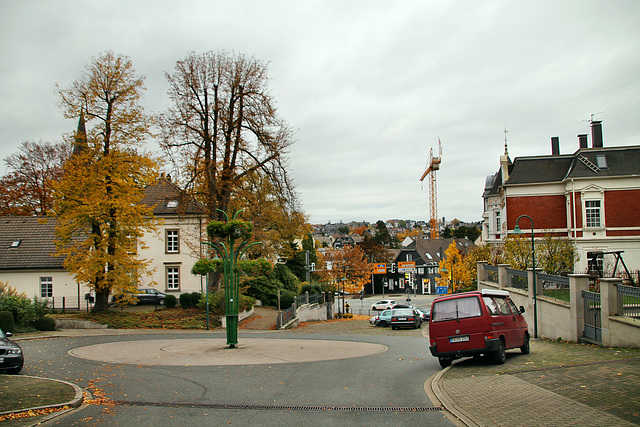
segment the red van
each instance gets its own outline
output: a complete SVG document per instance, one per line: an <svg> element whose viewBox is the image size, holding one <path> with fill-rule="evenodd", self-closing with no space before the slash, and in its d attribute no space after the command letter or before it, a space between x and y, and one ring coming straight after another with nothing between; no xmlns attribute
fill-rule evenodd
<svg viewBox="0 0 640 427"><path fill-rule="evenodd" d="M440 364L443 368L451 365L452 361L461 357L487 355L497 364L505 364L507 349L519 348L524 355L530 352L528 327L523 315L524 307L517 308L505 290L482 290L444 296L434 300L431 309L431 320L429 325L430 349L432 355L438 357Z"/></svg>

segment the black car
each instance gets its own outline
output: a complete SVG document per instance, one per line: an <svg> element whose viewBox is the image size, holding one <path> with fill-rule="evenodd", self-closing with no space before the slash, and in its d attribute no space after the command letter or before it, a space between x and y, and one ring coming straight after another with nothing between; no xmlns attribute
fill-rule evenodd
<svg viewBox="0 0 640 427"><path fill-rule="evenodd" d="M402 327L408 327L416 329L420 327L422 323L422 319L420 314L415 309L411 308L403 308L399 309L394 309L391 318L391 325L393 330Z"/></svg>
<svg viewBox="0 0 640 427"><path fill-rule="evenodd" d="M134 295L137 300L137 304L153 304L162 305L166 296L167 295L163 293L151 288L145 289L139 289L138 293Z"/></svg>
<svg viewBox="0 0 640 427"><path fill-rule="evenodd" d="M13 341L9 339L12 335L10 332L5 333L0 328L0 371L12 374L18 374L22 369L24 362L24 356L21 347Z"/></svg>

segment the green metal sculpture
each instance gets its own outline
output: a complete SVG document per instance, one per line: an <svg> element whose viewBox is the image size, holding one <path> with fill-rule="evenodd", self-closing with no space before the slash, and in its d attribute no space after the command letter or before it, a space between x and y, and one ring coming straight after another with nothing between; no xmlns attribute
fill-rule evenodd
<svg viewBox="0 0 640 427"><path fill-rule="evenodd" d="M235 348L238 344L238 323L240 294L239 289L239 273L237 264L249 247L260 244L262 242L248 243L253 231L253 227L251 223L236 218L241 210L234 212L231 221L226 212L222 212L228 221L211 221L207 227L207 234L210 242L203 242L213 248L222 262L223 281L225 293L225 309L227 340L228 348Z"/></svg>

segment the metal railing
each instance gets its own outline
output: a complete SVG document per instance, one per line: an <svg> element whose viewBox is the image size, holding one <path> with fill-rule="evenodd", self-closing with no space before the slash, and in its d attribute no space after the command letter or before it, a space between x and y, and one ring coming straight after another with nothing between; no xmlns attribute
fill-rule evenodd
<svg viewBox="0 0 640 427"><path fill-rule="evenodd" d="M507 283L513 288L527 290L528 288L528 274L526 271L508 268L506 269L507 277Z"/></svg>
<svg viewBox="0 0 640 427"><path fill-rule="evenodd" d="M569 284L570 280L569 277L551 275L539 273L537 274L538 286L541 287L543 295L546 296L565 301L570 301L570 289Z"/></svg>
<svg viewBox="0 0 640 427"><path fill-rule="evenodd" d="M495 283L499 283L498 267L497 266L489 265L485 265L484 269L485 271L485 280L489 282Z"/></svg>
<svg viewBox="0 0 640 427"><path fill-rule="evenodd" d="M617 291L618 315L627 317L640 318L640 288L621 285L617 285Z"/></svg>

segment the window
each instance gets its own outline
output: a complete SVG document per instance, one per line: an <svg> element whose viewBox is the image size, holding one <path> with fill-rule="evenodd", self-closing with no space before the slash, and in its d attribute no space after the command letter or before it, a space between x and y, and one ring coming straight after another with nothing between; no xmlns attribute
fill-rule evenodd
<svg viewBox="0 0 640 427"><path fill-rule="evenodd" d="M179 246L179 234L178 230L166 230L166 253L180 253Z"/></svg>
<svg viewBox="0 0 640 427"><path fill-rule="evenodd" d="M606 154L597 154L596 157L596 165L601 169L607 169L608 167L607 161Z"/></svg>
<svg viewBox="0 0 640 427"><path fill-rule="evenodd" d="M166 286L167 290L179 290L180 286L180 266L172 266L170 267L166 267Z"/></svg>
<svg viewBox="0 0 640 427"><path fill-rule="evenodd" d="M425 254L429 260L432 260L433 258L431 254L429 253L425 253Z"/></svg>
<svg viewBox="0 0 640 427"><path fill-rule="evenodd" d="M412 260L412 254L406 254L406 260L407 262L411 262Z"/></svg>
<svg viewBox="0 0 640 427"><path fill-rule="evenodd" d="M48 298L53 297L53 282L52 277L40 277L40 297L43 298Z"/></svg>
<svg viewBox="0 0 640 427"><path fill-rule="evenodd" d="M178 205L178 201L176 200L171 200L167 202L167 208L176 208Z"/></svg>
<svg viewBox="0 0 640 427"><path fill-rule="evenodd" d="M501 228L501 214L500 212L496 212L496 229L495 227L496 233L500 232Z"/></svg>
<svg viewBox="0 0 640 427"><path fill-rule="evenodd" d="M482 313L478 297L465 297L441 301L433 303L433 309L431 315L434 322L446 320L460 319L480 316Z"/></svg>
<svg viewBox="0 0 640 427"><path fill-rule="evenodd" d="M586 225L587 228L600 227L601 225L601 219L600 200L586 200L585 203Z"/></svg>

